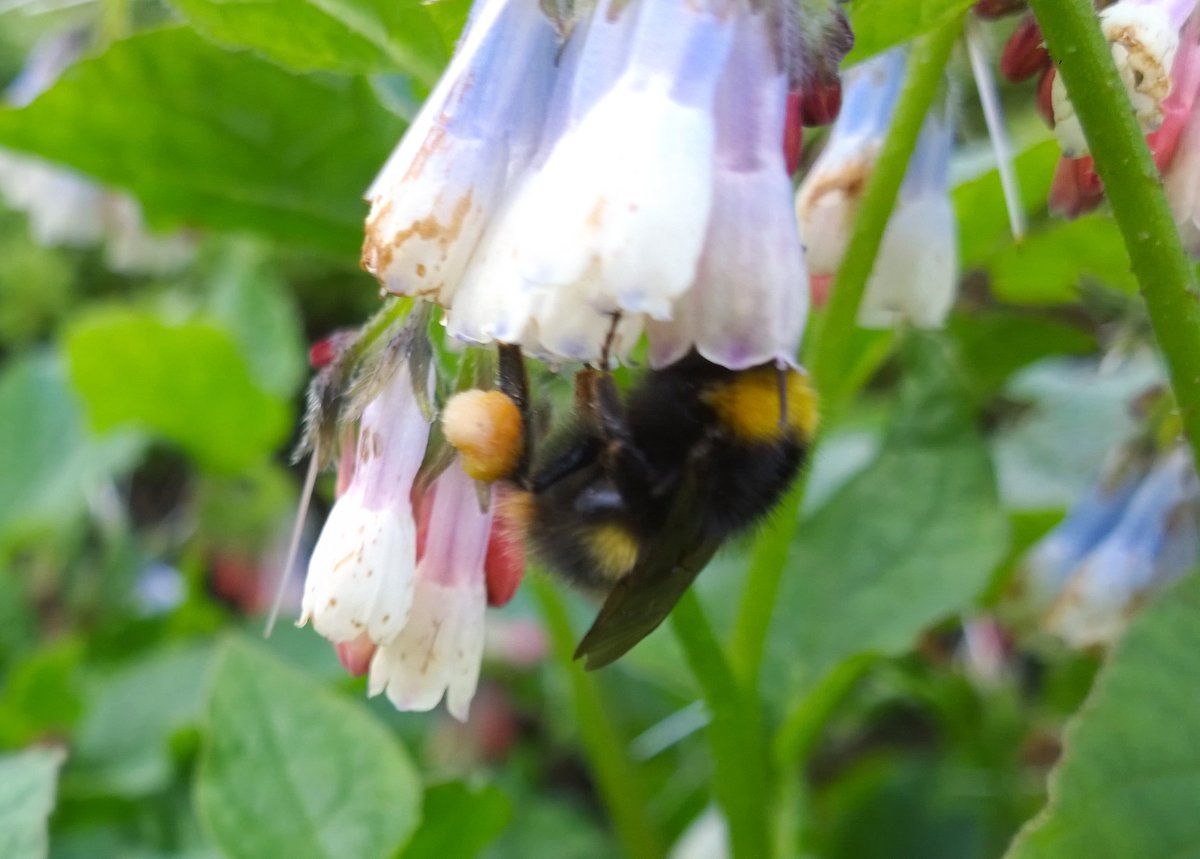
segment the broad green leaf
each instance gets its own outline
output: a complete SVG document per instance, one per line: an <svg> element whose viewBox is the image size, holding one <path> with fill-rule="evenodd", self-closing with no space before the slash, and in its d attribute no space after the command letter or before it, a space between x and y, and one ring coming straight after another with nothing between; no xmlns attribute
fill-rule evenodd
<svg viewBox="0 0 1200 859"><path fill-rule="evenodd" d="M173 773L169 745L173 736L200 723L203 707L203 691L212 661L212 649L207 644L156 651L144 659L92 680L92 692L87 696L85 716L76 734L70 784L76 792L143 796L167 787Z"/></svg>
<svg viewBox="0 0 1200 859"><path fill-rule="evenodd" d="M1071 221L1055 222L1044 230L1028 236L1021 242L1009 245L993 257L988 266L994 293L1004 301L1033 304L1064 303L1078 301L1080 284L1086 280L1132 293L1138 288L1120 232L1114 221L1105 214L1093 214Z"/></svg>
<svg viewBox="0 0 1200 859"><path fill-rule="evenodd" d="M964 268L971 268L985 263L998 251L1011 245L1012 241L1010 221L998 171L994 169L956 186L952 193L959 229L960 260ZM1026 215L1030 217L1045 210L1047 197L1061 152L1053 138L1042 140L1019 153L1014 160L1022 204Z"/></svg>
<svg viewBox="0 0 1200 859"><path fill-rule="evenodd" d="M258 384L270 392L287 397L294 394L307 376L303 324L295 296L256 247L238 243L230 247L221 267L213 278L213 289L209 309L224 325L238 343Z"/></svg>
<svg viewBox="0 0 1200 859"><path fill-rule="evenodd" d="M76 399L68 386L59 361L49 354L35 353L9 364L0 375L0 537L21 529L49 525L74 515L84 507L86 490L131 463L139 446L137 439L128 434L101 440L87 435Z"/></svg>
<svg viewBox="0 0 1200 859"><path fill-rule="evenodd" d="M1025 368L1013 376L1005 390L1006 397L1028 407L1019 419L1003 428L994 443L999 484L1006 507L1028 510L1068 506L1094 481L1108 451L1136 428L1129 406L1133 398L1165 380L1156 358L1143 352L1112 368L1100 368L1093 362L1056 358L1044 360Z"/></svg>
<svg viewBox="0 0 1200 859"><path fill-rule="evenodd" d="M400 72L432 85L449 57L450 48L425 3L420 0L294 0L282 3L277 0L173 0L174 4L205 34L229 46L251 48L282 64L302 72L324 70L355 73Z"/></svg>
<svg viewBox="0 0 1200 859"><path fill-rule="evenodd" d="M508 823L511 813L508 800L498 788L488 786L474 791L459 781L432 786L425 793L421 825L402 854L403 859L444 859L449 856L458 859L471 859L479 854L498 837Z"/></svg>
<svg viewBox="0 0 1200 859"><path fill-rule="evenodd" d="M988 314L972 314L953 317L948 328L958 341L964 364L979 394L991 395L1017 370L1040 359L1057 354L1087 354L1093 352L1097 345L1094 336L1086 330L1026 313L1019 313L997 309Z"/></svg>
<svg viewBox="0 0 1200 859"><path fill-rule="evenodd" d="M40 748L0 757L0 855L8 859L43 859L48 853L47 820L54 806L57 774L65 755L61 749Z"/></svg>
<svg viewBox="0 0 1200 859"><path fill-rule="evenodd" d="M0 144L69 165L136 194L155 227L203 226L221 230L243 230L356 259L366 210L360 197L399 136L402 122L382 108L365 79L326 75L295 75L250 54L222 51L187 28L154 30L114 44L104 53L71 66L55 86L25 108L0 110Z"/></svg>
<svg viewBox="0 0 1200 859"><path fill-rule="evenodd" d="M195 800L200 815L223 852L233 859L258 859L277 856L292 859L388 859L406 842L418 823L421 790L413 766L395 738L360 706L330 692L316 682L240 639L229 639L220 657L208 704L209 731L197 778Z"/></svg>
<svg viewBox="0 0 1200 859"><path fill-rule="evenodd" d="M1200 577L1192 575L1159 597L1153 606L1132 625L1098 677L1091 696L1068 729L1062 758L1051 779L1049 805L1021 832L1007 855L1011 859L1059 859L1066 856L1093 859L1156 859L1200 856L1200 819L1196 805L1200 792L1200 725L1194 715L1200 711L1200 647Z"/></svg>
<svg viewBox="0 0 1200 859"><path fill-rule="evenodd" d="M916 336L906 344L906 373L898 411L877 459L835 493L825 505L801 523L793 543L769 636L764 678L767 694L794 700L845 659L860 654L892 654L905 651L928 625L970 604L1007 548L1006 521L998 505L991 463L966 404L970 401L943 342Z"/></svg>
<svg viewBox="0 0 1200 859"><path fill-rule="evenodd" d="M973 4L974 0L852 0L849 8L851 25L855 35L855 47L847 59L847 63L855 63L919 36L947 22Z"/></svg>
<svg viewBox="0 0 1200 859"><path fill-rule="evenodd" d="M205 322L193 321L173 325L145 311L112 308L95 311L76 321L64 335L71 380L84 401L92 426L101 431L120 426L135 426L157 434L180 445L204 465L219 471L238 471L260 461L283 441L289 428L288 410L283 401L261 389L252 379L247 364L229 334Z"/></svg>

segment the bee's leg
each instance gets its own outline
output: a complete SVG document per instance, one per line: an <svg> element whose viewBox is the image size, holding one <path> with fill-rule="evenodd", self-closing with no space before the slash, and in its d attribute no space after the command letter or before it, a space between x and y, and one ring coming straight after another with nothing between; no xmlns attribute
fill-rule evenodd
<svg viewBox="0 0 1200 859"><path fill-rule="evenodd" d="M590 409L603 445L603 455L608 464L608 471L622 497L627 500L648 498L651 494L654 481L653 471L632 435L628 425L624 404L612 375L606 370L600 372L584 371L591 373Z"/></svg>
<svg viewBox="0 0 1200 859"><path fill-rule="evenodd" d="M530 404L528 378L523 356L519 345L499 343L497 365L497 388L516 404L522 418L522 451L513 475L513 481L522 487L528 484L533 452L532 410Z"/></svg>

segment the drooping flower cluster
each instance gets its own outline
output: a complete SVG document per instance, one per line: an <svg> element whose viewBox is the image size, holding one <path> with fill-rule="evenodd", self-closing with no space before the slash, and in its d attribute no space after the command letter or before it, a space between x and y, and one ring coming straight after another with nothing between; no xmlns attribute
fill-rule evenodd
<svg viewBox="0 0 1200 859"><path fill-rule="evenodd" d="M793 362L805 320L807 279L790 203L784 144L789 91L802 91L807 82L828 101L830 69L849 45L843 19L833 10L826 20L802 20L796 3L741 0L604 0L569 25L564 43L535 0L481 0L448 72L368 193L372 206L362 262L390 292L428 297L445 307L447 329L469 343L506 342L554 360L597 361L615 324L611 353L624 355L645 332L654 365L670 363L693 348L712 361L737 369L769 361ZM832 43L821 62L806 62L804 47L815 42Z"/></svg>
<svg viewBox="0 0 1200 859"><path fill-rule="evenodd" d="M1121 0L1099 11L1100 22L1159 171L1186 247L1195 256L1200 256L1200 5L1194 0ZM1042 114L1053 127L1064 156L1056 172L1050 196L1051 209L1070 218L1095 208L1103 199L1103 189L1071 101L1042 42L1042 35L1032 16L1026 16L1007 44L999 66L1009 80L1020 81L1040 74L1037 103Z"/></svg>
<svg viewBox="0 0 1200 859"><path fill-rule="evenodd" d="M353 673L369 673L369 694L385 693L400 710L430 710L445 696L449 713L464 721L478 680L484 637L483 613L488 603L501 604L510 598L524 562L494 526L493 504L483 504L475 485L454 460L426 486L418 481L430 437L430 424L419 402L417 387L426 381L401 355L416 326L412 323L369 374L381 379L381 386L361 411L356 440L344 443L339 470L339 494L309 560L300 624L311 622L316 631L333 642L344 665ZM333 362L325 372L336 373L341 369Z"/></svg>
<svg viewBox="0 0 1200 859"><path fill-rule="evenodd" d="M539 0L478 0L450 66L370 189L363 264L388 291L439 303L448 332L468 344L509 343L555 361L622 357L644 333L653 366L670 365L693 350L731 369L794 361L805 322L808 280L792 202L790 175L799 156L800 123L831 120L841 99L837 65L851 43L844 18L833 3L808 9L792 0L605 0L553 19ZM363 358L339 340L313 386L318 464L341 439L339 495L311 558L302 617L333 642L346 668L368 675L371 694L383 692L401 709L430 709L445 695L450 713L463 719L478 678L486 605L507 601L520 578L524 558L501 523L496 485L481 493L473 479L493 480L512 465L482 457L470 469L428 455L429 425L418 404L425 383L401 349L389 346L363 371ZM478 431L453 421L445 437L460 452L490 443L498 427ZM363 409L345 403L361 396L364 378L374 393ZM319 416L337 412L336 429ZM345 434L357 422L356 445ZM506 431L521 433L519 416Z"/></svg>
<svg viewBox="0 0 1200 859"><path fill-rule="evenodd" d="M1024 562L1026 598L1041 614L1044 627L1070 645L1080 647L1112 643L1144 600L1158 589L1193 569L1200 556L1200 486L1189 450L1182 444L1151 459L1121 460L1078 501L1061 524L1035 546Z"/></svg>
<svg viewBox="0 0 1200 859"><path fill-rule="evenodd" d="M859 311L858 323L866 327L888 327L903 320L922 327L940 327L953 304L958 284L957 225L949 194L949 163L954 134L949 105L945 102L926 117ZM808 254L808 263L818 295L840 266L866 183L874 168L893 116L907 60L905 48L898 48L858 65L847 74L843 108L825 147L803 181L796 198L797 213Z"/></svg>

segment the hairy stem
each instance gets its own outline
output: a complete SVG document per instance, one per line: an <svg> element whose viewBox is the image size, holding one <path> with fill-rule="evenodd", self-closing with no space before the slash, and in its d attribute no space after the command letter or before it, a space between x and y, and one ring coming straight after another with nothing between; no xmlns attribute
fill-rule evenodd
<svg viewBox="0 0 1200 859"><path fill-rule="evenodd" d="M1158 341L1166 361L1185 430L1197 459L1200 463L1200 301L1194 268L1183 248L1156 169L1100 27L1091 0L1029 0L1080 121L1127 248Z"/></svg>

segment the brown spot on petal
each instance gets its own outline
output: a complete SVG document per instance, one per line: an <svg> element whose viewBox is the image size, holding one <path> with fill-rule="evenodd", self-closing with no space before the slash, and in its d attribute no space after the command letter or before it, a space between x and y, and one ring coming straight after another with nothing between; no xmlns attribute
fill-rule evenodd
<svg viewBox="0 0 1200 859"><path fill-rule="evenodd" d="M415 270L417 277L422 278L426 277L427 270L426 266L422 263L418 263L415 268Z"/></svg>
<svg viewBox="0 0 1200 859"><path fill-rule="evenodd" d="M598 197L586 219L587 226L598 231L602 227L603 221L604 211L607 202L604 197Z"/></svg>
<svg viewBox="0 0 1200 859"><path fill-rule="evenodd" d="M332 608L336 606L337 602L336 598L331 597L328 601L328 606Z"/></svg>
<svg viewBox="0 0 1200 859"><path fill-rule="evenodd" d="M389 236L380 233L380 223L385 206L380 208L380 216L369 218L363 253L363 267L377 277L391 266L397 252L411 239L415 237L425 242L436 242L445 253L450 244L458 240L473 201L473 191L468 191L455 203L448 223L443 224L432 214L414 221L410 226ZM414 164L410 176L418 169Z"/></svg>

